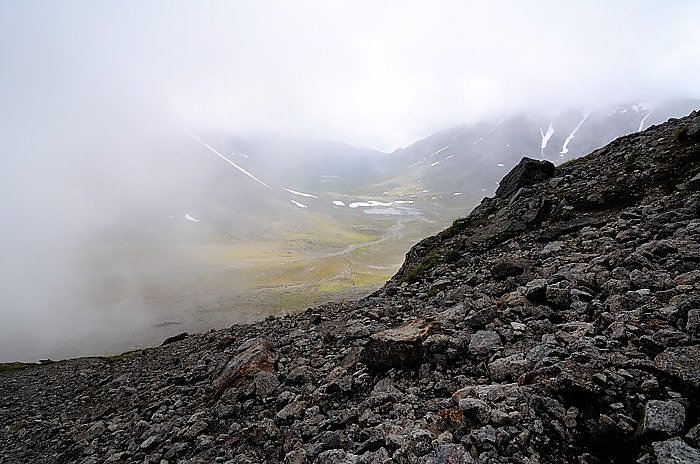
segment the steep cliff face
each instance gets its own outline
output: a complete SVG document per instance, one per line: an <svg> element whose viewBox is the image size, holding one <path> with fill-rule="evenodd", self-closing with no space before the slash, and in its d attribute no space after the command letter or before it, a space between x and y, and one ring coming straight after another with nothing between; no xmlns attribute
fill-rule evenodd
<svg viewBox="0 0 700 464"><path fill-rule="evenodd" d="M331 304L309 309L302 314L170 340L164 346L108 359L82 359L27 367L0 373L0 462L180 462L523 463L598 462L692 463L700 461L700 328L700 119L693 114L617 140L588 156L560 167L525 159L503 181L495 197L486 199L468 216L441 233L420 242L408 254L403 268L381 290L357 302Z"/></svg>

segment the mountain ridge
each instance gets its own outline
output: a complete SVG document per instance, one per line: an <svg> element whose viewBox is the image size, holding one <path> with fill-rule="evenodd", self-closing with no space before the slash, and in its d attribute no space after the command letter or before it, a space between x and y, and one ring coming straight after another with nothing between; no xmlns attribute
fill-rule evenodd
<svg viewBox="0 0 700 464"><path fill-rule="evenodd" d="M585 157L553 169L540 160L522 161L502 183L511 184L444 231L413 246L398 273L378 291L355 302L324 304L299 314L166 340L164 346L107 358L88 358L10 369L0 373L0 394L5 400L0 407L0 454L3 462L195 462L380 463L603 462L692 463L700 459L700 411L695 401L700 389L700 119L696 113L621 138Z"/></svg>

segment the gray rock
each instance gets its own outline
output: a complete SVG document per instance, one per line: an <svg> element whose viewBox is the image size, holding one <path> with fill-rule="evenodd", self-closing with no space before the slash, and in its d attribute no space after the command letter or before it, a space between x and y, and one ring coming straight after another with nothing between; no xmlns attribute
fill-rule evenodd
<svg viewBox="0 0 700 464"><path fill-rule="evenodd" d="M521 261L509 259L510 260L502 260L497 262L491 267L490 272L494 279L498 280L502 280L508 277L520 275L524 272L525 266Z"/></svg>
<svg viewBox="0 0 700 464"><path fill-rule="evenodd" d="M471 336L469 347L469 351L474 355L483 355L487 354L501 346L501 340L499 335L495 331L487 330L480 330Z"/></svg>
<svg viewBox="0 0 700 464"><path fill-rule="evenodd" d="M275 373L262 371L255 374L254 377L254 381L256 393L259 397L265 398L271 396L280 384Z"/></svg>
<svg viewBox="0 0 700 464"><path fill-rule="evenodd" d="M697 174L687 182L687 188L692 191L700 191L700 173L698 174Z"/></svg>
<svg viewBox="0 0 700 464"><path fill-rule="evenodd" d="M529 186L535 183L549 179L554 175L555 167L550 161L540 161L525 157L509 172L503 177L496 191L496 197L505 198L509 196L521 188Z"/></svg>
<svg viewBox="0 0 700 464"><path fill-rule="evenodd" d="M307 405L306 401L298 401L285 405L276 415L276 417L284 421L287 421L302 417L304 415Z"/></svg>
<svg viewBox="0 0 700 464"><path fill-rule="evenodd" d="M548 285L546 291L546 301L555 306L561 308L565 308L569 306L571 302L571 297L569 289L564 286L560 283L556 283L558 284Z"/></svg>
<svg viewBox="0 0 700 464"><path fill-rule="evenodd" d="M638 432L638 436L654 435L668 437L679 433L683 430L686 415L684 406L676 401L668 401L650 400L645 404L643 416L639 426Z"/></svg>
<svg viewBox="0 0 700 464"><path fill-rule="evenodd" d="M547 279L535 279L527 283L526 288L526 297L531 301L538 303L542 303L546 301Z"/></svg>
<svg viewBox="0 0 700 464"><path fill-rule="evenodd" d="M209 425L205 422L200 420L191 425L185 432L184 434L186 437L193 438L198 436L202 434L203 432Z"/></svg>
<svg viewBox="0 0 700 464"><path fill-rule="evenodd" d="M690 124L687 130L687 137L692 138L700 136L700 116L696 116L696 117L692 119Z"/></svg>
<svg viewBox="0 0 700 464"><path fill-rule="evenodd" d="M427 457L425 464L476 464L474 460L464 447L463 445L449 443L441 446Z"/></svg>
<svg viewBox="0 0 700 464"><path fill-rule="evenodd" d="M689 335L695 339L700 337L700 308L688 310L686 330Z"/></svg>
<svg viewBox="0 0 700 464"><path fill-rule="evenodd" d="M530 367L530 363L521 352L505 358L498 359L489 364L489 371L492 379L498 382L510 380L517 380L520 376L528 371Z"/></svg>
<svg viewBox="0 0 700 464"><path fill-rule="evenodd" d="M700 460L700 451L687 445L682 439L676 437L665 441L655 442L652 445L657 464L697 464Z"/></svg>
<svg viewBox="0 0 700 464"><path fill-rule="evenodd" d="M140 449L145 450L149 449L153 444L157 441L158 437L157 435L152 435L154 436L151 436L146 439L139 445Z"/></svg>
<svg viewBox="0 0 700 464"><path fill-rule="evenodd" d="M691 346L684 346L668 348L658 355L653 362L656 368L681 380L689 383L696 388L700 388L700 369L697 368L700 366L700 346L695 345Z"/></svg>
<svg viewBox="0 0 700 464"><path fill-rule="evenodd" d="M89 442L98 437L102 435L106 430L106 426L103 420L96 422L89 428L76 437L77 442Z"/></svg>

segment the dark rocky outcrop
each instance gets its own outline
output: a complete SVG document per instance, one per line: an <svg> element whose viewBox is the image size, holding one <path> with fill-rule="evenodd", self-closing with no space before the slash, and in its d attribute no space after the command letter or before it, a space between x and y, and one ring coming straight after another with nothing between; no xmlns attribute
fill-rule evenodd
<svg viewBox="0 0 700 464"><path fill-rule="evenodd" d="M700 338L700 195L693 180L700 170L700 138L691 130L698 119L696 114L619 139L588 156L555 169L528 160L503 180L503 189L445 231L414 246L400 271L381 290L356 302L326 304L298 314L171 340L165 346L128 353L116 358L89 358L27 366L12 365L0 372L0 462L7 463L376 463L694 463L700 461Z"/></svg>
<svg viewBox="0 0 700 464"><path fill-rule="evenodd" d="M555 167L551 162L544 160L535 160L530 158L524 157L510 172L503 177L495 193L497 197L508 197L522 188L528 187L534 184L552 178L555 172Z"/></svg>

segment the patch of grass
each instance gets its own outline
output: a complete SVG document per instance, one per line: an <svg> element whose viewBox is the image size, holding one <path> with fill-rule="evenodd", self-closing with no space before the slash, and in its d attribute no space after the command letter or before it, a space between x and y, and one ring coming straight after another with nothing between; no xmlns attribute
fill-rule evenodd
<svg viewBox="0 0 700 464"><path fill-rule="evenodd" d="M466 228L468 223L466 218L462 218L457 219L447 228L442 233L445 238L450 238L458 234L458 233Z"/></svg>
<svg viewBox="0 0 700 464"><path fill-rule="evenodd" d="M585 156L575 158L564 162L558 165L558 169L563 168L565 168L577 165L582 163L585 162Z"/></svg>
<svg viewBox="0 0 700 464"><path fill-rule="evenodd" d="M0 363L0 372L5 372L22 370L35 365L34 363L14 362L8 363Z"/></svg>
<svg viewBox="0 0 700 464"><path fill-rule="evenodd" d="M684 142L687 140L688 136L687 137L688 128L686 125L685 127L681 127L675 130L674 133L674 139L679 142Z"/></svg>
<svg viewBox="0 0 700 464"><path fill-rule="evenodd" d="M459 250L453 249L448 251L445 255L445 262L448 263L454 263L458 261L461 257L461 254Z"/></svg>
<svg viewBox="0 0 700 464"><path fill-rule="evenodd" d="M142 350L133 350L135 351L130 351L116 355L106 356L100 357L107 362L111 364L122 361L130 360L135 358L139 356L142 352Z"/></svg>
<svg viewBox="0 0 700 464"><path fill-rule="evenodd" d="M634 149L625 155L625 169L628 171L632 169L636 160L640 158L643 154L641 150L637 149Z"/></svg>
<svg viewBox="0 0 700 464"><path fill-rule="evenodd" d="M410 271L404 275L404 276L401 280L408 283L413 283L420 279L422 275L431 270L436 265L438 261L438 257L436 253L432 252L427 256L415 267Z"/></svg>

